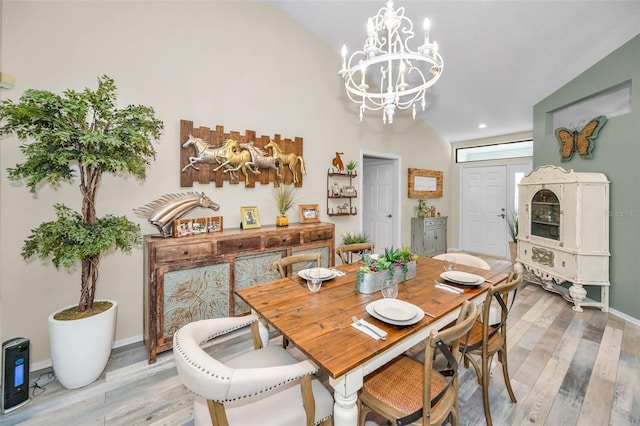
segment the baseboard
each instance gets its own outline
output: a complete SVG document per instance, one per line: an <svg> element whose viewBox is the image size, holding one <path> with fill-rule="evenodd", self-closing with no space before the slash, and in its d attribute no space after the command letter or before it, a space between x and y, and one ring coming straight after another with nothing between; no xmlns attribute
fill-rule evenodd
<svg viewBox="0 0 640 426"><path fill-rule="evenodd" d="M635 318L630 316L615 309L610 308L608 312L624 320L637 326L640 326L640 319Z"/></svg>
<svg viewBox="0 0 640 426"><path fill-rule="evenodd" d="M112 347L114 349L135 343L141 342L143 339L143 335L138 335L115 341ZM33 372L53 367L51 357L43 360L32 363L30 363L30 372Z"/></svg>

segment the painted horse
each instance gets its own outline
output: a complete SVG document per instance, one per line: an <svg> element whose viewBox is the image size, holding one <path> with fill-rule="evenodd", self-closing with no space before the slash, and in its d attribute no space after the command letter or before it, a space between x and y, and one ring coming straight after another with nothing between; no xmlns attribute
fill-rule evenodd
<svg viewBox="0 0 640 426"><path fill-rule="evenodd" d="M282 162L282 166L287 165L293 176L293 180L296 184L299 180L296 172L295 167L298 162L300 163L300 169L302 174L306 175L306 171L303 157L298 155L294 153L284 153L275 141L271 140L265 145L264 149L272 148L273 157L278 157Z"/></svg>
<svg viewBox="0 0 640 426"><path fill-rule="evenodd" d="M220 206L203 193L191 192L186 193L170 194L165 195L160 198L134 210L137 215L148 218L149 222L157 227L163 237L171 237L173 228L173 221L179 218L188 212L197 207L209 208L215 211L219 210Z"/></svg>
<svg viewBox="0 0 640 426"><path fill-rule="evenodd" d="M267 152L258 147L254 146L253 142L239 144L240 148L250 151L252 161L246 165L251 168L258 168L271 169L275 170L276 176L280 179L282 179L281 171L283 166L280 158L273 156L268 156Z"/></svg>
<svg viewBox="0 0 640 426"><path fill-rule="evenodd" d="M249 176L248 171L254 174L260 174L260 170L255 170L246 164L251 164L251 153L247 150L241 149L237 141L230 139L226 139L223 145L224 153L218 156L218 160L222 163L213 171L216 171L223 167L227 168L224 172L234 173L239 170L241 171L245 178L245 185L249 183Z"/></svg>
<svg viewBox="0 0 640 426"><path fill-rule="evenodd" d="M214 148L199 138L195 138L190 134L186 142L181 147L185 149L193 145L196 152L196 157L189 157L189 163L182 170L183 173L187 168L191 167L196 170L200 170L193 164L197 163L218 164L217 156L223 155L223 147Z"/></svg>

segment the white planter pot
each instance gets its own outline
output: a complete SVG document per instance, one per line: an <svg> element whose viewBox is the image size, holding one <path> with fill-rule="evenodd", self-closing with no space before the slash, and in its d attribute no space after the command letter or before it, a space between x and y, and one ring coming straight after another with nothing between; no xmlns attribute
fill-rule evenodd
<svg viewBox="0 0 640 426"><path fill-rule="evenodd" d="M51 355L54 371L57 379L66 389L75 389L88 385L97 379L102 373L109 359L114 340L117 308L117 303L111 300L107 300L114 305L103 313L83 319L68 321L59 321L54 319L55 312L48 317Z"/></svg>
<svg viewBox="0 0 640 426"><path fill-rule="evenodd" d="M380 271L378 272L372 272L364 274L363 281L359 284L358 289L359 292L365 294L371 294L381 290L385 279L388 273L387 271ZM406 276L406 280L408 280L416 277L416 262L412 261L407 264L408 268ZM394 282L399 283L403 282L403 269L397 266L394 275Z"/></svg>

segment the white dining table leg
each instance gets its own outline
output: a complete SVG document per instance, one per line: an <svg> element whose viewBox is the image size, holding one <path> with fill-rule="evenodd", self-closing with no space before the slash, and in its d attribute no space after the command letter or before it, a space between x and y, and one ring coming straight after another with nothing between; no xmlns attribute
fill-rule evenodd
<svg viewBox="0 0 640 426"><path fill-rule="evenodd" d="M362 374L357 374L350 373L337 379L329 379L330 384L334 389L334 407L333 420L335 426L356 426L358 421L357 398L357 392L362 386Z"/></svg>

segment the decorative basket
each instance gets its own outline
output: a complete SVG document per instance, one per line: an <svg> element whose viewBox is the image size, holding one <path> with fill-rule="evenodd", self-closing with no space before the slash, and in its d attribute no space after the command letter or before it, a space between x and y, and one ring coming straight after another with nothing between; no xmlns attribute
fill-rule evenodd
<svg viewBox="0 0 640 426"><path fill-rule="evenodd" d="M362 280L358 285L358 293L371 294L381 290L386 277L387 277L388 271L384 270L382 271L365 273ZM403 271L401 267L396 267L394 272L393 281L397 284L416 277L416 261L407 262L408 269L406 275L406 279L403 279Z"/></svg>

